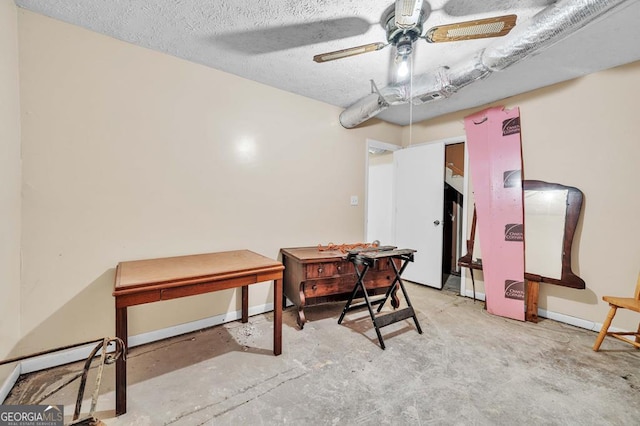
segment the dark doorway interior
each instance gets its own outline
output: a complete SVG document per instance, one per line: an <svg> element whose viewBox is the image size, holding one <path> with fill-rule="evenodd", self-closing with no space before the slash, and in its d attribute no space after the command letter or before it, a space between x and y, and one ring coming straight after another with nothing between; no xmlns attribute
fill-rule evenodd
<svg viewBox="0 0 640 426"><path fill-rule="evenodd" d="M458 276L460 275L459 268L457 265L459 237L459 227L460 214L462 210L463 200L463 195L458 192L449 184L445 183L444 196L444 212L443 216L444 220L443 239L443 280L445 283L451 274Z"/></svg>
<svg viewBox="0 0 640 426"><path fill-rule="evenodd" d="M461 256L462 230L463 183L465 158L465 143L460 143L445 145L445 171L443 219L443 234L442 273L443 289L460 293L460 269L457 264L457 260Z"/></svg>

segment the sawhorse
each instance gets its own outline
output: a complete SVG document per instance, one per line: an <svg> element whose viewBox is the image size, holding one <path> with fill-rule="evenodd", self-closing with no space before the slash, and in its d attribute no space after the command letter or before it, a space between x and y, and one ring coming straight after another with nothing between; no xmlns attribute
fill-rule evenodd
<svg viewBox="0 0 640 426"><path fill-rule="evenodd" d="M357 281L351 294L338 320L338 324L342 324L345 314L349 311L367 307L377 335L381 348L385 349L384 341L380 331L382 327L410 318L414 320L418 333L422 334L421 328L403 283L400 277L409 263L413 261L415 250L411 249L384 249L376 249L356 250L349 252L347 259L354 264L357 277ZM383 297L375 300L370 300L363 280L369 268L374 267L377 261L384 258L389 260L395 273L395 277ZM373 310L373 305L379 305L376 312L379 313L389 297L396 292L398 285L402 291L408 307L384 315L376 316ZM359 290L361 290L365 301L351 305ZM399 270L394 259L400 260L401 264ZM394 308L398 307L392 302Z"/></svg>

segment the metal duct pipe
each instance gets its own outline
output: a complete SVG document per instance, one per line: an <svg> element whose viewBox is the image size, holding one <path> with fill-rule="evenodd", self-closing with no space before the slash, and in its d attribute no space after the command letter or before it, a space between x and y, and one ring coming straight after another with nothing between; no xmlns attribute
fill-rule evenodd
<svg viewBox="0 0 640 426"><path fill-rule="evenodd" d="M525 25L517 26L507 35L487 46L477 57L470 61L461 62L449 70L449 81L448 92L449 96L460 89L496 71L501 71L533 54L558 42L601 16L606 12L628 0L561 0L539 12L527 21ZM422 94L414 90L416 96L411 100L416 104L424 102L417 102ZM427 91L436 91L442 88L432 87Z"/></svg>
<svg viewBox="0 0 640 426"><path fill-rule="evenodd" d="M389 107L388 106L405 104L410 101L411 91L411 86L406 83L401 84L392 84L383 88L378 91L368 95L347 108L340 114L339 119L342 126L348 129L352 128L375 116ZM413 87L415 93L415 88L419 86L430 87L439 82L441 80L433 81L441 76L438 72L414 77Z"/></svg>
<svg viewBox="0 0 640 426"><path fill-rule="evenodd" d="M516 27L498 43L491 44L483 51L482 58L483 64L492 71L500 71L518 62L533 53L550 46L572 34L613 8L629 0L561 0L544 9L532 17L523 28Z"/></svg>
<svg viewBox="0 0 640 426"><path fill-rule="evenodd" d="M382 96L377 93L372 93L358 101L344 110L339 116L339 120L342 126L348 129L352 128L374 117L381 112L389 107L389 105Z"/></svg>
<svg viewBox="0 0 640 426"><path fill-rule="evenodd" d="M598 18L615 7L630 0L560 0L536 14L522 25L517 26L507 35L495 41L473 58L459 63L450 68L440 68L430 73L415 76L413 83L413 96L410 100L414 105L448 97L462 88L497 71L501 71L536 52L561 40ZM380 95L374 94L367 96L346 109L340 115L340 122L346 128L352 128L377 115L391 105L408 102L407 96L404 102L399 101L398 92L408 92L408 86L401 89L397 86L388 86L380 90ZM386 100L387 93L394 94L392 103Z"/></svg>
<svg viewBox="0 0 640 426"><path fill-rule="evenodd" d="M339 117L341 125L346 128L352 128L375 116L392 105L400 105L408 102L410 95L409 86L405 84L392 84L381 89L361 99L343 111Z"/></svg>

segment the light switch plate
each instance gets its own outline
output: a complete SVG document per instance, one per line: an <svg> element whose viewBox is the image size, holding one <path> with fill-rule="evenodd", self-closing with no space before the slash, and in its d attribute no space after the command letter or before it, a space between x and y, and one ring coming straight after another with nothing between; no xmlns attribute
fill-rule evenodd
<svg viewBox="0 0 640 426"><path fill-rule="evenodd" d="M352 195L350 198L350 204L353 206L357 206L358 204L358 196L356 195Z"/></svg>

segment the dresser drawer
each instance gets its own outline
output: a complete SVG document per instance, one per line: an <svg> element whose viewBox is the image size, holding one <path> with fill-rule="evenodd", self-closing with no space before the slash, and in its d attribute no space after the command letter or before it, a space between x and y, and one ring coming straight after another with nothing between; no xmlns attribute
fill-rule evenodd
<svg viewBox="0 0 640 426"><path fill-rule="evenodd" d="M352 292L357 280L356 274L343 276L332 278L316 279L305 281L303 285L305 297L313 298L330 295L343 294ZM370 290L389 287L395 275L386 271L375 271L371 270L365 277L364 282L365 287Z"/></svg>
<svg viewBox="0 0 640 426"><path fill-rule="evenodd" d="M331 277L354 274L354 269L352 263L345 261L333 261L335 262L310 263L305 265L305 276L307 279Z"/></svg>
<svg viewBox="0 0 640 426"><path fill-rule="evenodd" d="M303 283L304 293L305 297L309 298L313 298L331 295L334 295L351 292L356 282L356 278L355 274L350 276L343 276L335 278L319 279L310 280Z"/></svg>

